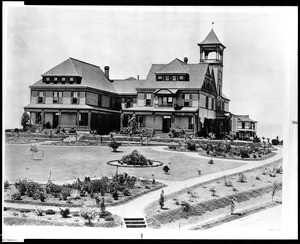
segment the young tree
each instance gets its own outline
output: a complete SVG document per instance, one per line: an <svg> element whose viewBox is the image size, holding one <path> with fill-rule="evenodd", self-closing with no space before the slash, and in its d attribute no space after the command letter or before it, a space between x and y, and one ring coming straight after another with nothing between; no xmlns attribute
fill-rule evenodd
<svg viewBox="0 0 300 244"><path fill-rule="evenodd" d="M277 190L277 186L276 182L274 182L272 192L272 196L271 194L272 198L272 203Z"/></svg>
<svg viewBox="0 0 300 244"><path fill-rule="evenodd" d="M230 204L231 214L233 214L235 210L236 206L234 201L237 199L233 198L231 199L230 200Z"/></svg>
<svg viewBox="0 0 300 244"><path fill-rule="evenodd" d="M23 128L23 131L25 131L29 125L30 123L30 118L27 112L24 112L21 119L21 124Z"/></svg>
<svg viewBox="0 0 300 244"><path fill-rule="evenodd" d="M162 209L164 205L164 191L162 188L159 200L159 204Z"/></svg>
<svg viewBox="0 0 300 244"><path fill-rule="evenodd" d="M100 206L101 212L104 212L106 208L104 200L104 197L101 198Z"/></svg>

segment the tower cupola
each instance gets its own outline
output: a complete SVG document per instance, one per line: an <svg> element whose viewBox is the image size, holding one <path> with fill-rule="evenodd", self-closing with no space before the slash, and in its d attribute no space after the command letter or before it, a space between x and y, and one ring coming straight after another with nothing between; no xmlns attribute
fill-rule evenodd
<svg viewBox="0 0 300 244"><path fill-rule="evenodd" d="M198 43L198 45L200 48L200 63L211 63L221 65L223 65L223 52L226 47L220 42L215 33L213 29L212 29L207 36L202 42Z"/></svg>

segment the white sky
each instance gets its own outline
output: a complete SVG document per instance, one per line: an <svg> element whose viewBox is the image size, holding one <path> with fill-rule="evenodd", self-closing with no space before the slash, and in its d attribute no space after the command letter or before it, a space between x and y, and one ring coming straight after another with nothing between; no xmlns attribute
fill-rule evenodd
<svg viewBox="0 0 300 244"><path fill-rule="evenodd" d="M249 114L251 118L258 121L258 135L273 138L277 136L283 138L284 111L289 92L292 73L290 63L292 58L297 58L297 8L279 7L149 7L22 7L12 6L5 9L3 25L3 46L4 54L3 58L4 70L3 74L4 128L10 128L21 127L20 121L24 106L30 103L30 91L29 86L40 79L42 74L70 57L101 66L103 71L105 65L110 65L110 78L125 78L139 75L141 80L145 78L152 63L168 63L176 57L182 60L186 55L191 63L199 63L199 48L196 44L204 39L211 29L211 22L215 21L214 29L220 41L226 46L224 57L223 92L230 100L230 111L235 114ZM297 120L296 107L293 111L293 119Z"/></svg>

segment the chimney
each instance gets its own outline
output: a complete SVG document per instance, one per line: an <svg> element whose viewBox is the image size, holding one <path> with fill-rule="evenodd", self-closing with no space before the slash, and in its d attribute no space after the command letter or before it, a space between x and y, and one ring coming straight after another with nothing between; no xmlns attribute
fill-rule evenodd
<svg viewBox="0 0 300 244"><path fill-rule="evenodd" d="M139 75L137 75L137 80L139 80Z"/></svg>
<svg viewBox="0 0 300 244"><path fill-rule="evenodd" d="M104 68L105 72L105 76L106 76L108 80L109 78L109 66L105 66Z"/></svg>
<svg viewBox="0 0 300 244"><path fill-rule="evenodd" d="M186 57L184 57L184 63L187 64L188 62L188 58Z"/></svg>

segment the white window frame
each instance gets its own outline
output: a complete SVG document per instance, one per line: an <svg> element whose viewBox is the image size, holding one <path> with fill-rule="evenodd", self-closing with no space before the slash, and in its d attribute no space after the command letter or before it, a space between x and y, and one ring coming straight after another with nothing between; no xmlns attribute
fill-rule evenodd
<svg viewBox="0 0 300 244"><path fill-rule="evenodd" d="M70 81L74 81L74 78L72 77L70 77Z"/></svg>
<svg viewBox="0 0 300 244"><path fill-rule="evenodd" d="M184 76L180 75L179 78L180 81L184 81Z"/></svg>
<svg viewBox="0 0 300 244"><path fill-rule="evenodd" d="M166 76L165 77L165 81L170 81L170 77L168 75ZM168 77L168 78L167 79L167 77Z"/></svg>
<svg viewBox="0 0 300 244"><path fill-rule="evenodd" d="M58 81L58 78L56 77L54 77L54 81Z"/></svg>
<svg viewBox="0 0 300 244"><path fill-rule="evenodd" d="M146 99L152 100L151 99L151 93L147 93L146 95Z"/></svg>
<svg viewBox="0 0 300 244"><path fill-rule="evenodd" d="M50 77L46 77L46 81L50 81Z"/></svg>
<svg viewBox="0 0 300 244"><path fill-rule="evenodd" d="M173 97L168 97L168 98L167 102L170 103L174 102L173 101Z"/></svg>
<svg viewBox="0 0 300 244"><path fill-rule="evenodd" d="M172 81L176 81L177 79L175 75L172 76Z"/></svg>
<svg viewBox="0 0 300 244"><path fill-rule="evenodd" d="M185 102L189 102L190 100L190 94L184 94L184 100Z"/></svg>
<svg viewBox="0 0 300 244"><path fill-rule="evenodd" d="M62 77L62 81L65 81L65 77Z"/></svg>

